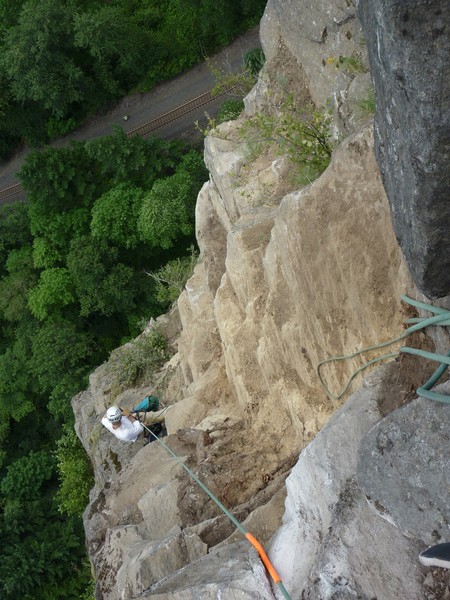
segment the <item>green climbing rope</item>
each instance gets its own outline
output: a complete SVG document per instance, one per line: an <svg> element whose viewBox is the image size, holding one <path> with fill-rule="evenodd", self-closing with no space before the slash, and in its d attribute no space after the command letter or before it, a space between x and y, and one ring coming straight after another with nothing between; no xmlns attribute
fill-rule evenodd
<svg viewBox="0 0 450 600"><path fill-rule="evenodd" d="M351 359L364 353L386 347L400 341L415 332L432 325L450 326L450 311L446 309L421 302L402 295L400 299L413 306L431 312L433 316L407 319L406 323L413 323L401 335L391 340L365 348L348 355L333 357L320 362L317 367L316 371L321 385L329 397L338 401L346 392L356 376L372 364L397 357L401 353L409 353L439 362L439 366L430 378L420 387L416 391L419 396L429 399L446 403L450 403L450 396L441 393L430 391L450 365L450 351L445 355L427 352L422 350L405 346L400 348L398 352L386 354L366 362L360 367L354 371L341 391L335 394L328 389L321 374L321 368L326 364Z"/></svg>
<svg viewBox="0 0 450 600"><path fill-rule="evenodd" d="M237 528L257 550L262 560L273 580L280 590L283 596L287 600L292 600L285 588L278 574L274 568L260 544L231 513L207 487L204 483L200 481L190 468L174 453L170 447L166 444L144 425L142 426L153 436L155 440L161 444L165 449L188 474L197 484L213 501L221 510L233 523Z"/></svg>

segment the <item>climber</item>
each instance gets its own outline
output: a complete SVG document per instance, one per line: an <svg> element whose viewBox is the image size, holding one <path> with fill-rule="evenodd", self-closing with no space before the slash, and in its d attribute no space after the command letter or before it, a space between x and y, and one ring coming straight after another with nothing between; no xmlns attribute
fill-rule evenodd
<svg viewBox="0 0 450 600"><path fill-rule="evenodd" d="M118 438L119 440L131 443L136 441L138 437L144 430L142 423L127 410L117 406L113 406L107 409L106 415L102 419L102 424Z"/></svg>

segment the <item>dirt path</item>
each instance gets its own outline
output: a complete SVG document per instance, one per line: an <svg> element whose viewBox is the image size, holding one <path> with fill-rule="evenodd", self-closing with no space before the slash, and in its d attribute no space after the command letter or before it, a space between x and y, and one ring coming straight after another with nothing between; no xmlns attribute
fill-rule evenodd
<svg viewBox="0 0 450 600"><path fill-rule="evenodd" d="M127 132L140 126L196 97L212 88L215 82L208 66L205 62L194 67L187 72L170 81L162 83L148 93L131 95L124 98L112 109L104 114L93 117L75 132L50 144L55 147L67 146L72 140L83 141L111 134L114 126L120 126ZM258 26L241 36L227 48L211 58L214 64L224 69L239 70L245 52L260 46ZM161 128L154 133L163 138L191 138L195 132L195 121L205 121L205 111L214 115L224 98L223 97L191 113ZM0 191L18 182L16 175L30 149L26 147L6 163L0 163ZM128 120L122 119L125 115L129 116Z"/></svg>

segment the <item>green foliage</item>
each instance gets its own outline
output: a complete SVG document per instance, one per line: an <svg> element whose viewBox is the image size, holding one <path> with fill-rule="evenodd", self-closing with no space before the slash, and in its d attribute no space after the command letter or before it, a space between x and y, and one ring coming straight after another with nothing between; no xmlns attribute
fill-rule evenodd
<svg viewBox="0 0 450 600"><path fill-rule="evenodd" d="M287 156L297 168L296 180L298 184L305 185L317 178L327 167L331 158L333 143L330 132L331 122L331 114L325 110L317 110L307 107L302 109L296 106L292 97L288 97L279 109L279 113L274 116L263 114L253 116L240 127L239 134L242 140L250 146L274 144L277 152L281 155Z"/></svg>
<svg viewBox="0 0 450 600"><path fill-rule="evenodd" d="M164 305L169 305L176 301L183 290L188 280L192 275L199 255L191 245L189 255L169 261L166 265L154 272L149 272L148 275L152 277L156 283L156 296L158 301Z"/></svg>
<svg viewBox="0 0 450 600"><path fill-rule="evenodd" d="M87 365L90 355L94 352L92 336L81 331L69 321L61 318L56 318L44 322L32 339L32 356L30 362L30 368L42 393L52 392L69 374L81 383L87 371Z"/></svg>
<svg viewBox="0 0 450 600"><path fill-rule="evenodd" d="M107 5L85 13L79 13L75 16L74 25L76 46L87 50L95 67L97 78L108 92L115 96L125 92L130 85L145 74L146 70L151 66L152 51L149 38L145 31L128 18L124 9L116 6Z"/></svg>
<svg viewBox="0 0 450 600"><path fill-rule="evenodd" d="M54 266L61 262L63 257L63 253L54 247L51 240L45 237L35 237L33 243L33 249L32 254L34 266L38 268L46 269Z"/></svg>
<svg viewBox="0 0 450 600"><path fill-rule="evenodd" d="M35 405L33 396L35 391L35 383L28 367L31 357L31 346L29 341L23 336L13 342L0 357L0 417L4 425L10 418L18 422L35 410Z"/></svg>
<svg viewBox="0 0 450 600"><path fill-rule="evenodd" d="M326 64L333 65L336 69L340 69L349 75L354 76L357 74L367 72L367 69L360 55L358 54L354 54L351 56L347 56L341 55L338 57L329 57L326 62Z"/></svg>
<svg viewBox="0 0 450 600"><path fill-rule="evenodd" d="M265 56L263 50L260 48L256 48L252 50L245 53L243 59L244 69L249 72L252 77L256 80L261 70L265 63Z"/></svg>
<svg viewBox="0 0 450 600"><path fill-rule="evenodd" d="M29 501L34 499L38 499L41 493L41 488L51 480L54 474L55 463L51 455L45 451L32 452L27 456L22 457L8 467L7 472L1 483L0 488L4 501L8 503L12 503L12 513L17 503L25 500ZM7 503L4 511L8 512Z"/></svg>
<svg viewBox="0 0 450 600"><path fill-rule="evenodd" d="M57 309L72 303L75 299L74 288L70 273L66 268L51 268L42 272L37 286L30 291L28 301L29 307L33 315L41 321L46 318Z"/></svg>
<svg viewBox="0 0 450 600"><path fill-rule="evenodd" d="M156 372L170 356L166 339L157 329L153 329L148 333L143 335L136 340L123 347L117 349L112 352L109 363L116 382L119 387L123 389L134 386L143 381L150 381Z"/></svg>
<svg viewBox="0 0 450 600"><path fill-rule="evenodd" d="M75 566L80 562L83 552L79 542L81 530L81 520L62 519L58 515L53 497L56 483L55 457L45 449L35 452L31 452L9 464L0 487L1 498L0 509L0 535L2 539L0 550L0 593L3 600L25 599L55 600L62 597L76 600L79 596L75 595L74 588L78 588L77 595L86 586L86 579Z"/></svg>
<svg viewBox="0 0 450 600"><path fill-rule="evenodd" d="M0 275L4 270L9 252L20 247L24 244L30 243L32 239L29 224L26 204L21 202L3 205L0 206Z"/></svg>
<svg viewBox="0 0 450 600"><path fill-rule="evenodd" d="M366 116L370 116L375 114L375 104L374 89L371 87L367 92L366 97L361 100L358 104L358 108L359 118L363 118Z"/></svg>
<svg viewBox="0 0 450 600"><path fill-rule="evenodd" d="M37 273L34 268L32 256L32 247L25 244L22 248L11 250L6 261L6 269L8 274L0 280L0 314L5 320L13 322L22 320L27 318L28 308L27 303L28 293L35 284L37 280Z"/></svg>
<svg viewBox="0 0 450 600"><path fill-rule="evenodd" d="M143 190L125 183L123 183L111 189L100 197L95 203L92 210L91 231L93 237L115 243L126 248L133 248L140 242L137 233L137 222L144 194Z"/></svg>
<svg viewBox="0 0 450 600"><path fill-rule="evenodd" d="M183 158L176 173L170 177L156 181L148 195L144 198L138 222L138 230L141 238L152 246L167 249L173 246L177 238L194 234L194 211L196 199L201 186L206 179L206 170L200 153L192 151Z"/></svg>
<svg viewBox="0 0 450 600"><path fill-rule="evenodd" d="M80 67L73 51L73 31L74 5L70 2L60 2L56 3L52 0L42 0L38 2L28 1L23 4L17 24L8 29L5 33L0 65L9 79L12 93L17 102L32 101L38 102L54 116L59 118L65 116L72 104L82 102L88 85L87 78Z"/></svg>
<svg viewBox="0 0 450 600"><path fill-rule="evenodd" d="M89 500L89 492L94 483L92 467L82 446L72 426L65 426L63 435L57 443L55 455L56 457L60 483L56 498L59 506L59 510L70 515L81 517Z"/></svg>
<svg viewBox="0 0 450 600"><path fill-rule="evenodd" d="M76 129L79 123L75 118L67 118L65 119L52 117L47 120L46 127L46 137L51 140L64 136Z"/></svg>
<svg viewBox="0 0 450 600"><path fill-rule="evenodd" d="M238 118L244 109L244 104L243 100L230 99L223 102L220 106L216 121L217 125L227 121L234 120Z"/></svg>
<svg viewBox="0 0 450 600"><path fill-rule="evenodd" d="M116 127L114 135L99 138L86 143L85 148L88 161L92 168L92 162L98 165L97 180L108 181L108 189L122 182L133 183L136 187L149 188L156 178L169 173L181 158L182 145L177 142L166 142L155 137L146 139L139 137L128 137L122 129Z"/></svg>
<svg viewBox="0 0 450 600"><path fill-rule="evenodd" d="M72 239L67 260L67 265L75 290L76 297L80 305L80 315L85 317L97 313L106 316L110 316L116 312L131 312L135 306L134 297L134 269L118 261L118 248L111 247L103 240L96 240L88 236Z"/></svg>

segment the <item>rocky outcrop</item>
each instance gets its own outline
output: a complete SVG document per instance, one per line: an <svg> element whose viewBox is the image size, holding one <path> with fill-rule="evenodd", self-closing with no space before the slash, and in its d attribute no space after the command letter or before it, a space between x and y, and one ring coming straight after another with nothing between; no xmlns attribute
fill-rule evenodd
<svg viewBox="0 0 450 600"><path fill-rule="evenodd" d="M417 287L430 297L441 297L450 294L450 211L448 174L450 170L450 66L448 58L450 50L450 4L439 0L416 2L412 5L400 0L372 0L358 2L358 14L364 27L376 96L375 141L376 154L387 195L391 205L394 228Z"/></svg>
<svg viewBox="0 0 450 600"><path fill-rule="evenodd" d="M412 600L441 597L432 576L424 589L424 575L417 556L426 546L448 538L450 510L447 495L441 492L446 488L447 469L443 467L442 444L446 444L450 415L447 405L419 399L381 419L379 409L386 371L382 369L366 379L365 383L331 419L310 445L304 450L287 482L288 495L283 523L271 545L270 555L293 598L327 599L342 598L359 600L405 598ZM447 383L442 389L448 393L450 387Z"/></svg>
<svg viewBox="0 0 450 600"><path fill-rule="evenodd" d="M450 412L446 404L418 398L410 404L392 413L370 431L366 437L359 453L358 480L373 508L387 521L392 522L409 538L418 538L428 545L447 541L450 537L450 498L442 490L450 488L450 475L445 454L441 450L450 442ZM442 391L450 392L450 384L442 387Z"/></svg>
<svg viewBox="0 0 450 600"><path fill-rule="evenodd" d="M335 126L338 131L346 134L357 129L365 117L358 104L369 95L372 86L368 69L366 49L363 43L364 35L360 24L356 17L355 3L351 0L304 0L300 2L293 0L269 0L260 27L262 45L269 65L284 46L297 63L297 69L302 71L310 96L316 106L331 106L334 110ZM275 78L281 71L273 71Z"/></svg>
<svg viewBox="0 0 450 600"><path fill-rule="evenodd" d="M392 227L390 209L373 151L373 125L356 117L355 104L367 82L367 73L346 73L332 61L340 56L365 61L356 49L360 30L352 2L269 2L262 24L262 38L268 61L258 85L246 99L242 120L224 124L205 140L205 160L211 176L197 197L196 232L201 255L194 272L169 319L180 320L176 354L165 368L161 399L166 409L167 445L180 459L177 463L160 444L122 444L100 425L99 418L111 402L132 408L155 382L128 391L117 388L112 359L91 375L89 388L73 400L78 433L95 466L96 482L85 517L88 547L97 577L96 600L243 598L278 599L257 556L226 516L187 475L182 465L187 465L249 531L266 544L293 600L351 598L362 600L423 599L425 575L416 557L428 542L446 537L448 504L431 481L443 469L441 433L446 422L445 408L418 400L406 407L414 389L431 374L414 357L403 357L371 375L350 400L329 401L317 375L317 363L328 357L349 354L399 335L410 312L399 302L400 294L417 295ZM268 145L256 152L240 129L244 118L268 110L273 116L280 94L293 92L320 105L330 95L335 99L335 129L348 135L334 150L331 164L317 180L302 188L295 183L295 166ZM361 362L354 358L328 366L323 373L330 390L338 391ZM411 525L426 504L430 514L421 527ZM415 343L432 350L434 343L423 334L416 336ZM437 600L432 576L426 599ZM435 336L440 345L449 341L445 336Z"/></svg>

